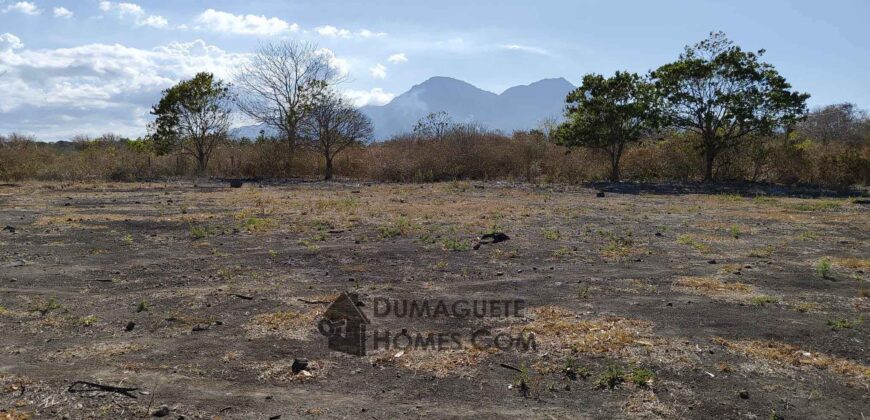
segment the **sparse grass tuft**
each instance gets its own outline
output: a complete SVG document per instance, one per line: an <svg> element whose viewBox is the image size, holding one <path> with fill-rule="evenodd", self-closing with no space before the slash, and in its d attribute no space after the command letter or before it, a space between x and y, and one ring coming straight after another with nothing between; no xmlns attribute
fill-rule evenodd
<svg viewBox="0 0 870 420"><path fill-rule="evenodd" d="M445 238L442 242L442 249L449 251L467 251L470 249L470 245L467 240L463 240L451 238Z"/></svg>
<svg viewBox="0 0 870 420"><path fill-rule="evenodd" d="M816 262L815 267L816 274L820 277L824 279L829 279L830 277L832 265L831 259L827 257L823 257Z"/></svg>
<svg viewBox="0 0 870 420"><path fill-rule="evenodd" d="M639 387L647 387L651 385L655 379L655 375L650 369L644 368L635 368L629 373L628 377L629 381L633 383Z"/></svg>
<svg viewBox="0 0 870 420"><path fill-rule="evenodd" d="M596 388L601 389L613 389L623 382L625 373L621 367L615 364L609 364L601 375L600 374L596 381Z"/></svg>
<svg viewBox="0 0 870 420"><path fill-rule="evenodd" d="M402 236L406 236L412 233L416 229L406 217L400 216L393 221L392 223L379 226L378 230L382 239L387 239Z"/></svg>
<svg viewBox="0 0 870 420"><path fill-rule="evenodd" d="M684 234L677 237L677 242L684 245L688 245L700 252L705 253L710 252L710 247L697 239L692 235L688 234Z"/></svg>
<svg viewBox="0 0 870 420"><path fill-rule="evenodd" d="M95 316L93 315L89 315L91 316L83 317L81 320L82 325L86 327L88 327L94 324L99 319Z"/></svg>
<svg viewBox="0 0 870 420"><path fill-rule="evenodd" d="M752 297L750 301L753 305L760 306L764 306L767 304L776 304L779 300L775 297L767 295L758 295Z"/></svg>
<svg viewBox="0 0 870 420"><path fill-rule="evenodd" d="M547 228L543 228L542 231L543 236L547 239L553 241L559 240L561 237L561 235L558 229Z"/></svg>

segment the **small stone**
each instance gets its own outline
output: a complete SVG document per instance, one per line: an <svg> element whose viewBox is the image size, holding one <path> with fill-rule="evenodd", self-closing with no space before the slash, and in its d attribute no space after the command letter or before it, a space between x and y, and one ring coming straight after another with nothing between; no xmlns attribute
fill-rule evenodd
<svg viewBox="0 0 870 420"><path fill-rule="evenodd" d="M498 271L500 272L496 272L496 276L503 276L504 274L504 272Z"/></svg>
<svg viewBox="0 0 870 420"><path fill-rule="evenodd" d="M660 237L664 236L663 235L662 233L658 232L657 233L656 231L655 236Z"/></svg>
<svg viewBox="0 0 870 420"><path fill-rule="evenodd" d="M714 259L712 259L708 261L708 264L717 264L717 261Z"/></svg>
<svg viewBox="0 0 870 420"><path fill-rule="evenodd" d="M157 410L152 413L153 418L154 417L164 417L169 415L170 411L169 407L164 405L165 406L162 406Z"/></svg>
<svg viewBox="0 0 870 420"><path fill-rule="evenodd" d="M745 390L741 390L739 393L739 397L742 399L748 399L749 397L749 395L748 391Z"/></svg>
<svg viewBox="0 0 870 420"><path fill-rule="evenodd" d="M4 231L7 231L11 233L15 233L16 232L16 228L10 225L8 225L3 228Z"/></svg>
<svg viewBox="0 0 870 420"><path fill-rule="evenodd" d="M127 323L125 327L125 331L130 332L128 331L132 331L135 327L136 323L131 321Z"/></svg>
<svg viewBox="0 0 870 420"><path fill-rule="evenodd" d="M294 374L297 374L303 371L307 370L308 366L309 363L307 359L301 358L296 358L298 359L294 359L291 369Z"/></svg>
<svg viewBox="0 0 870 420"><path fill-rule="evenodd" d="M598 192L596 195L597 198L601 198L605 197L605 193L603 192Z"/></svg>

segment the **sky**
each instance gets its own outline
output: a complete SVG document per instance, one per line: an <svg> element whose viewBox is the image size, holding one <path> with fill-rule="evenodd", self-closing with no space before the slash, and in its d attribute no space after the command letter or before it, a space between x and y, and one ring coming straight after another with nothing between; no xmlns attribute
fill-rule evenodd
<svg viewBox="0 0 870 420"><path fill-rule="evenodd" d="M765 61L772 63L796 90L812 94L811 107L848 101L870 110L870 2L865 0L797 1L773 0L659 0L655 1L541 0L246 0L132 0L128 2L92 0L0 0L0 134L25 133L46 140L67 139L77 134L96 135L109 132L129 136L145 135L151 106L159 100L162 89L204 70L231 81L234 70L263 43L291 40L314 42L347 79L338 87L359 104L382 104L433 76L450 76L497 93L510 87L552 77L564 77L576 85L586 73L610 74L620 69L643 73L676 59L684 46L704 39L710 31L721 30L746 50L766 49Z"/></svg>

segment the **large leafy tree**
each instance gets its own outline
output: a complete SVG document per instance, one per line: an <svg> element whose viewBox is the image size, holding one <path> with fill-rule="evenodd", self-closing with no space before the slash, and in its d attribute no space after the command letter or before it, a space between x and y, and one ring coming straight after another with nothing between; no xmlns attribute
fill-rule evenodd
<svg viewBox="0 0 870 420"><path fill-rule="evenodd" d="M160 102L152 108L151 112L156 118L152 126L152 149L158 154L165 154L176 150L192 155L196 159L200 173L205 172L211 155L219 143L225 139L230 123L232 97L227 84L215 78L213 74L202 72L189 80L185 80L164 91Z"/></svg>
<svg viewBox="0 0 870 420"><path fill-rule="evenodd" d="M609 78L596 74L589 74L584 77L582 85L568 95L566 113L567 121L558 128L556 134L557 141L568 146L584 146L604 150L610 158L611 172L611 180L618 181L620 177L620 160L627 146L631 143L636 142L657 128L659 121L659 108L654 87L644 78L634 73L618 72Z"/></svg>
<svg viewBox="0 0 870 420"><path fill-rule="evenodd" d="M806 101L810 95L792 91L791 86L770 64L760 61L765 50L754 52L746 51L735 45L721 32L714 32L706 39L692 46L687 46L677 61L660 67L650 73L666 105L667 119L672 127L696 133L700 136L702 152L705 162L704 181L713 180L715 160L723 151L740 145L740 141L759 134L769 134L778 128L795 124L806 112Z"/></svg>

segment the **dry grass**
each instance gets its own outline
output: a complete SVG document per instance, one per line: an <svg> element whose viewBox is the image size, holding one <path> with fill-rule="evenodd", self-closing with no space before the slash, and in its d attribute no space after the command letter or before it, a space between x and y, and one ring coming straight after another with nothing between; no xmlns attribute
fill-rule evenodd
<svg viewBox="0 0 870 420"><path fill-rule="evenodd" d="M812 367L836 373L866 385L870 385L870 366L865 365L851 360L830 356L820 353L813 353L805 351L794 345L773 341L759 341L755 340L739 341L731 341L716 337L714 342L749 357L775 363L782 366L805 367Z"/></svg>
<svg viewBox="0 0 870 420"><path fill-rule="evenodd" d="M681 277L674 282L674 285L686 288L696 293L705 295L714 296L730 294L748 294L753 291L753 287L742 283L726 283L711 277Z"/></svg>
<svg viewBox="0 0 870 420"><path fill-rule="evenodd" d="M460 377L468 377L473 376L475 367L491 355L499 352L496 348L482 349L471 347L466 349L435 351L437 350L412 350L408 351L386 350L371 356L370 360L373 365L395 365L417 372L430 373L439 378L444 378L449 376Z"/></svg>
<svg viewBox="0 0 870 420"><path fill-rule="evenodd" d="M831 262L835 265L846 268L857 270L870 270L870 259L866 258L848 257L830 257Z"/></svg>
<svg viewBox="0 0 870 420"><path fill-rule="evenodd" d="M131 342L104 342L81 346L73 347L54 353L45 355L48 360L58 359L107 359L142 350L145 346L139 343Z"/></svg>
<svg viewBox="0 0 870 420"><path fill-rule="evenodd" d="M646 389L637 389L629 397L627 402L622 407L623 411L630 415L633 418L659 418L664 419L677 417L677 413L674 408L661 402L654 391Z"/></svg>
<svg viewBox="0 0 870 420"><path fill-rule="evenodd" d="M537 308L531 311L532 318L530 322L512 327L513 332L525 334L532 333L539 348L543 347L555 350L568 350L574 352L597 354L617 354L626 348L637 344L637 340L650 334L650 322L645 321L621 318L616 317L584 320L574 313L565 309L553 306Z"/></svg>
<svg viewBox="0 0 870 420"><path fill-rule="evenodd" d="M276 336L289 339L304 340L309 339L316 326L316 321L321 318L326 308L319 307L306 311L288 310L258 315L253 318L245 327L248 333L253 337Z"/></svg>

